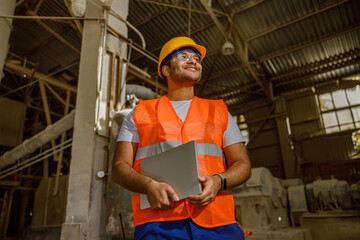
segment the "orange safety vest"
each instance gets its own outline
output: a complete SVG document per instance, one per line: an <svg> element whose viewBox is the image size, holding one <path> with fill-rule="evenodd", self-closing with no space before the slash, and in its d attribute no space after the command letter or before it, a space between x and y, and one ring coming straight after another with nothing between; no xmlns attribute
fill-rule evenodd
<svg viewBox="0 0 360 240"><path fill-rule="evenodd" d="M199 170L200 175L207 175L211 176L216 173L220 173L226 170L225 164L223 160L223 136L228 124L228 111L226 106L222 100L208 100L195 97L193 99L184 122L178 117L167 96L157 99L144 101L140 101L134 113L134 122L140 134L140 138L133 168L139 172L140 168L140 162L145 159L159 153L193 140L197 143ZM140 195L138 194L132 196L133 217L135 226L150 222L180 220L190 217L194 222L203 227L216 227L236 223L234 212L234 202L232 194L220 192L213 202L203 207L199 207L182 200L175 203L173 208L166 210L140 209Z"/></svg>

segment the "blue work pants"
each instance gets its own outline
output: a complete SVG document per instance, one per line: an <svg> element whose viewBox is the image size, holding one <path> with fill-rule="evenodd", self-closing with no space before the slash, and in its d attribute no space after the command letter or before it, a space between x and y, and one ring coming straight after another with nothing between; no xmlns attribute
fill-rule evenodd
<svg viewBox="0 0 360 240"><path fill-rule="evenodd" d="M134 240L244 240L244 233L242 229L236 223L218 227L212 228L205 228L198 225L191 220L191 217L183 220L162 222L156 222L148 223L140 225L135 228Z"/></svg>

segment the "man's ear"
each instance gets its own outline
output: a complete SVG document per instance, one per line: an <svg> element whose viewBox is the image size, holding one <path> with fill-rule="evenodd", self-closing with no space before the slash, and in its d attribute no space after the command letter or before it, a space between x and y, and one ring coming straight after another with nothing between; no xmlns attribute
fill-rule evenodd
<svg viewBox="0 0 360 240"><path fill-rule="evenodd" d="M162 72L165 77L169 76L169 66L165 65L163 65L162 68Z"/></svg>

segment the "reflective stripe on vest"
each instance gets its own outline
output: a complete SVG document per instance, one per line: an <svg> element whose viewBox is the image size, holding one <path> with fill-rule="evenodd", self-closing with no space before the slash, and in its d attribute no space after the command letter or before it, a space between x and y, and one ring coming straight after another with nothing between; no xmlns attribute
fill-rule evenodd
<svg viewBox="0 0 360 240"><path fill-rule="evenodd" d="M182 145L182 141L167 141L163 142L157 143L150 145L137 149L135 160L135 161L138 160L150 157L171 149L178 146ZM197 144L196 148L197 150L197 154L200 155L206 155L218 157L223 157L223 155L222 151L217 145L213 144L201 143L203 144Z"/></svg>

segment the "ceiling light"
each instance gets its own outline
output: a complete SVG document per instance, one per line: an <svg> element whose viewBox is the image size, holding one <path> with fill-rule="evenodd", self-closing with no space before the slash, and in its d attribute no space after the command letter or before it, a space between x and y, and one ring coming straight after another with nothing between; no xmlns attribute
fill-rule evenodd
<svg viewBox="0 0 360 240"><path fill-rule="evenodd" d="M230 55L234 53L235 52L235 48L233 44L229 41L227 41L223 44L222 49L222 54L226 55Z"/></svg>

